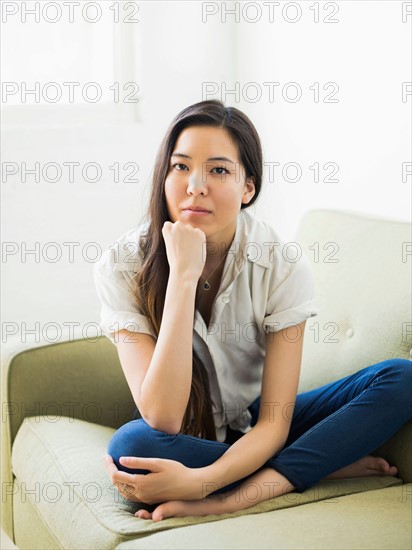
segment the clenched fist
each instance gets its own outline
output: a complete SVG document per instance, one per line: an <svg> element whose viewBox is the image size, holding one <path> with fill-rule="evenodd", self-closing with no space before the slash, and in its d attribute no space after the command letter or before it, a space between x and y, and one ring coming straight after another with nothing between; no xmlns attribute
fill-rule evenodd
<svg viewBox="0 0 412 550"><path fill-rule="evenodd" d="M165 243L170 270L182 276L186 275L191 276L197 281L200 277L203 271L206 259L206 237L204 232L200 229L184 223L179 220L173 223L169 221L165 222L162 229L162 233Z"/></svg>

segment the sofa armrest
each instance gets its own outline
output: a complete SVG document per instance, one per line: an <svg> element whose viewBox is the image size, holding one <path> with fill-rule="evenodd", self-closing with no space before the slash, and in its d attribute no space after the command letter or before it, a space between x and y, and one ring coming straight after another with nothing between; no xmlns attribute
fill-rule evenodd
<svg viewBox="0 0 412 550"><path fill-rule="evenodd" d="M1 373L2 417L1 427L2 519L2 527L12 538L12 525L11 504L9 496L13 481L10 458L13 442L20 426L26 417L35 416L57 424L62 416L117 428L132 419L136 407L122 370L115 346L104 336L97 341L78 339L51 344L47 342L25 343L18 342L4 345L2 351Z"/></svg>
<svg viewBox="0 0 412 550"><path fill-rule="evenodd" d="M115 346L104 336L97 341L78 339L51 344L45 342L34 345L21 344L17 346L3 348L2 370L3 384L2 394L3 410L3 422L10 423L10 434L12 442L24 418L28 416L40 416L51 422L57 422L62 415L116 428L130 420L136 407L122 370Z"/></svg>

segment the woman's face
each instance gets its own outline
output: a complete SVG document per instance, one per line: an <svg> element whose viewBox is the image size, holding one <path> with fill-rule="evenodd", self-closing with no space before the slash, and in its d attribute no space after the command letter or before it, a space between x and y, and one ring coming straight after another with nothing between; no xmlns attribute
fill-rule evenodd
<svg viewBox="0 0 412 550"><path fill-rule="evenodd" d="M239 160L237 148L226 129L206 126L184 128L177 140L170 159L169 169L165 182L165 193L169 215L172 222L180 220L202 229L207 237L215 236L216 242L223 243L233 238L236 222L242 203L247 204L256 192L252 178L247 182L245 171ZM207 213L195 213L187 209L192 206L197 206L207 210Z"/></svg>

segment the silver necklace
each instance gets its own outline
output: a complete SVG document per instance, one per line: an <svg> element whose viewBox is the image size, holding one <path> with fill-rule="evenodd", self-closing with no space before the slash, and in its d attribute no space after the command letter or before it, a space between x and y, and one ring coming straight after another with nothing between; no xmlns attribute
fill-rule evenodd
<svg viewBox="0 0 412 550"><path fill-rule="evenodd" d="M214 273L219 266L221 264L222 260L220 260L216 267L213 270L206 279L201 275L201 278L205 281L203 285L203 289L206 290L210 290L211 286L208 280ZM225 258L225 256L222 257Z"/></svg>

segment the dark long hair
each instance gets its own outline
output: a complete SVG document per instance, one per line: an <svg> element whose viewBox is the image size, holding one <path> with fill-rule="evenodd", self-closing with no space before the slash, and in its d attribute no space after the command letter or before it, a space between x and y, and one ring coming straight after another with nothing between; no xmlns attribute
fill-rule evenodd
<svg viewBox="0 0 412 550"><path fill-rule="evenodd" d="M170 125L159 148L154 166L151 193L148 212L150 223L146 234L140 243L143 254L143 264L135 278L135 295L138 306L149 321L154 332L158 337L162 317L169 275L169 268L162 228L166 221L171 221L168 213L164 187L169 168L170 159L178 137L185 128L197 126L209 126L226 129L238 150L238 157L246 172L246 178L253 176L256 192L248 204L242 204L241 208L249 207L255 202L260 192L263 168L261 143L257 131L247 116L235 107L225 107L221 101L209 100L197 103L186 108L177 115ZM192 381L190 395L180 432L206 439L217 440L212 410L212 401L208 373L193 348L192 352Z"/></svg>

